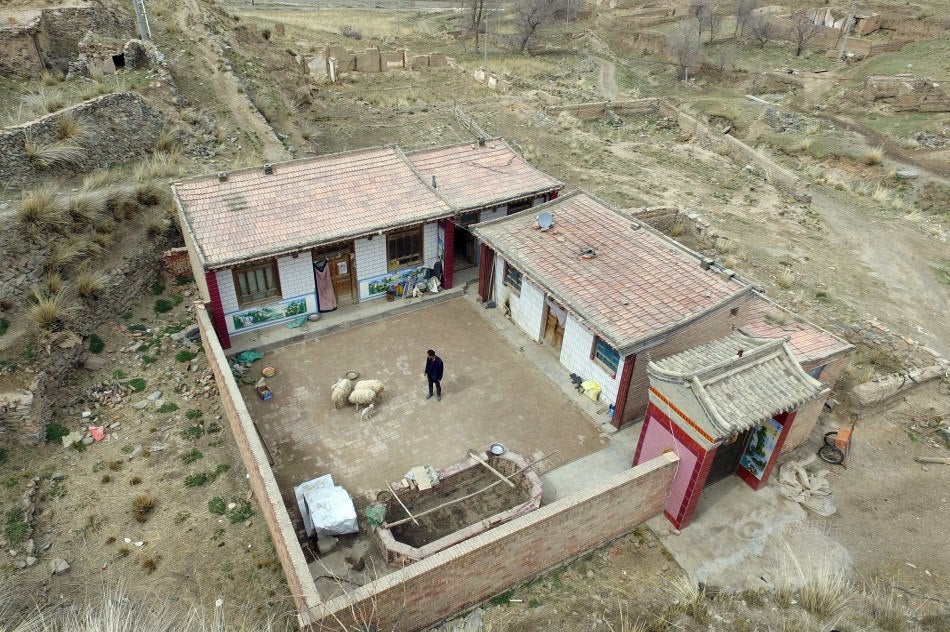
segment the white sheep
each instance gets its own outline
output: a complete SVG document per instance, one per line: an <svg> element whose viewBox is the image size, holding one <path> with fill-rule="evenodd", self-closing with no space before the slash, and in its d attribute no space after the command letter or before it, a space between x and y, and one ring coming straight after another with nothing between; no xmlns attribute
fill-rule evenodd
<svg viewBox="0 0 950 632"><path fill-rule="evenodd" d="M342 378L332 386L331 393L331 399L335 406L337 408L346 403L353 389L353 381L346 378Z"/></svg>
<svg viewBox="0 0 950 632"><path fill-rule="evenodd" d="M367 420L372 417L375 412L376 408L374 403L370 403L366 408L364 408L360 414L360 420L363 421Z"/></svg>
<svg viewBox="0 0 950 632"><path fill-rule="evenodd" d="M349 402L358 406L362 405L367 405L375 403L378 394L372 389L354 389L349 395Z"/></svg>
<svg viewBox="0 0 950 632"><path fill-rule="evenodd" d="M384 390L384 386L381 381L377 380L361 380L355 384L354 389L373 390L379 396Z"/></svg>

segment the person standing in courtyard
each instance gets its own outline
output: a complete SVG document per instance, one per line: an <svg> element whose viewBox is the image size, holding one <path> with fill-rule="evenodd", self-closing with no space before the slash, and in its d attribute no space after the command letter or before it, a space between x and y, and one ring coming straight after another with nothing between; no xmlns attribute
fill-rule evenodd
<svg viewBox="0 0 950 632"><path fill-rule="evenodd" d="M436 390L437 401L441 401L442 397L441 388L441 380L443 376L444 366L442 359L437 356L434 350L430 349L427 352L427 359L424 373L428 380L428 393L425 399L430 399L433 395L433 384Z"/></svg>

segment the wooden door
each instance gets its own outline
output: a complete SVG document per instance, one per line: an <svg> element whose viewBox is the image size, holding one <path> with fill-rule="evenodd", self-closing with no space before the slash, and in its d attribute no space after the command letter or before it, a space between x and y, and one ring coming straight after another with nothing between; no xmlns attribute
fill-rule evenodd
<svg viewBox="0 0 950 632"><path fill-rule="evenodd" d="M723 443L717 448L713 462L704 485L707 487L735 473L738 467L742 456L749 442L753 428L738 435L731 443Z"/></svg>
<svg viewBox="0 0 950 632"><path fill-rule="evenodd" d="M338 302L345 298L352 298L352 267L349 251L339 251L328 256L328 263L336 297Z"/></svg>
<svg viewBox="0 0 950 632"><path fill-rule="evenodd" d="M549 307L546 311L543 338L556 349L561 349L564 332L564 327L560 326L558 320L557 316Z"/></svg>

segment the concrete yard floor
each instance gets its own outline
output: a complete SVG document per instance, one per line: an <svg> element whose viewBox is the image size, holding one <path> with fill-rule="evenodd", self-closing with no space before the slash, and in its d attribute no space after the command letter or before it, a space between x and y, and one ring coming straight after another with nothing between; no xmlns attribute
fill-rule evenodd
<svg viewBox="0 0 950 632"><path fill-rule="evenodd" d="M428 464L438 468L464 460L469 449L484 450L491 442L500 441L511 450L533 459L558 451L536 468L544 473L604 448L610 439L532 364L493 330L469 300L456 299L392 316L358 327L266 352L261 365L274 365L279 373L268 381L275 397L262 402L250 386L241 387L246 403L275 462L274 471L286 501L292 498L292 487L301 482L328 473L353 496L358 506L365 504L390 481L401 479L413 466ZM361 379L381 379L386 389L374 416L363 421L353 405L336 410L330 400L330 386L348 370L359 371ZM427 386L423 373L426 349L435 348L445 363L442 401L424 399Z"/></svg>

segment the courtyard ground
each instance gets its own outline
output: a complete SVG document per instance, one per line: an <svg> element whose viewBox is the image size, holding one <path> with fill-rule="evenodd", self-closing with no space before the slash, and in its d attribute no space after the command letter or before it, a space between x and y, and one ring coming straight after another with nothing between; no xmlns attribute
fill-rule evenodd
<svg viewBox="0 0 950 632"><path fill-rule="evenodd" d="M402 478L411 467L427 464L439 468L464 460L469 450L483 450L492 442L501 441L508 449L533 459L558 451L537 468L546 472L603 448L609 440L586 414L577 409L538 369L496 334L470 301L457 299L383 319L367 325L266 352L262 364L276 366L278 374L268 382L276 395L262 402L250 385L242 388L247 405L275 462L274 471L286 500L292 498L292 486L327 473L359 500L371 498L389 482ZM359 371L361 379L379 379L386 387L375 414L365 421L351 404L336 410L330 399L330 386L349 370ZM446 364L442 401L425 398L427 383L423 373L427 348L434 348Z"/></svg>

